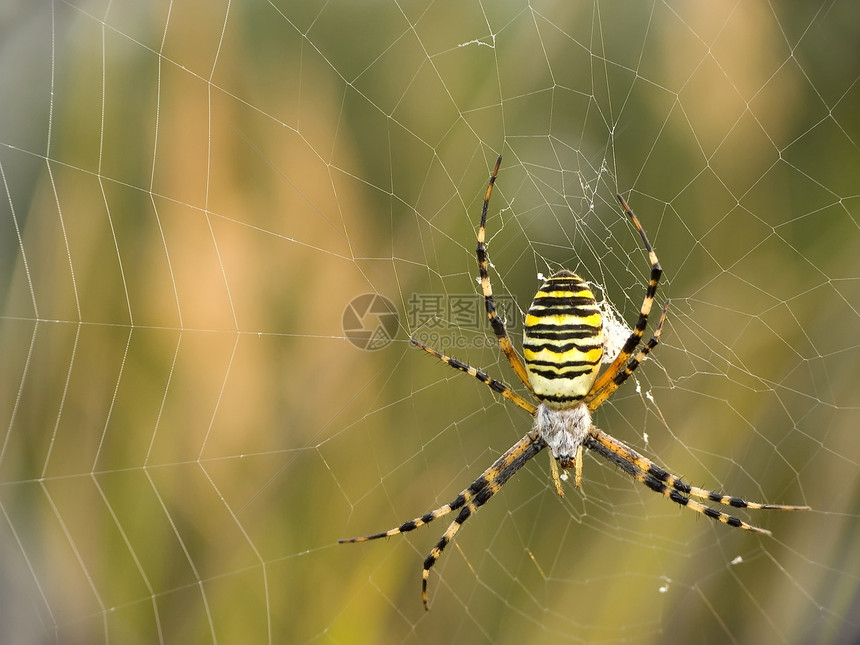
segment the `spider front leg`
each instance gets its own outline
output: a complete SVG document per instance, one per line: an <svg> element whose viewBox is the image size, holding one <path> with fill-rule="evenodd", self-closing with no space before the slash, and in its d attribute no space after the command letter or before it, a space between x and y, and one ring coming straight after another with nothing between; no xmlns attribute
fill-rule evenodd
<svg viewBox="0 0 860 645"><path fill-rule="evenodd" d="M425 559L422 574L422 599L425 610L429 610L427 592L427 587L430 570L439 558L446 546L450 543L465 521L484 504L520 469L535 455L546 446L535 432L530 432L507 451L472 485L475 486L482 482L480 489L473 499L465 504L458 515Z"/></svg>
<svg viewBox="0 0 860 645"><path fill-rule="evenodd" d="M422 599L425 610L429 609L427 591L430 570L441 556L445 548L451 542L466 520L493 497L505 483L535 455L546 446L536 432L532 431L526 435L500 457L476 480L453 500L445 505L406 522L395 528L371 535L339 540L339 543L354 543L389 537L413 530L449 513L459 509L460 512L425 559L422 572Z"/></svg>
<svg viewBox="0 0 860 645"><path fill-rule="evenodd" d="M691 497L698 497L729 506L754 510L772 510L795 511L811 510L809 506L780 505L751 502L735 497L689 485L679 477L672 474L638 453L624 443L594 427L586 440L587 447L620 468L653 491L661 494L676 503L729 526L760 534L771 535L770 531L747 523L737 517L722 512L691 499Z"/></svg>

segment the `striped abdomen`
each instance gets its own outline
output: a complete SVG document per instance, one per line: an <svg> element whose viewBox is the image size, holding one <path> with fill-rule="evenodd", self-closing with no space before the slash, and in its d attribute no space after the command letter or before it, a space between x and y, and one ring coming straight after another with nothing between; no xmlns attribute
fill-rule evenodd
<svg viewBox="0 0 860 645"><path fill-rule="evenodd" d="M550 406L558 408L572 407L588 393L597 375L602 357L604 344L602 318L592 293L583 280L572 272L563 270L547 279L537 293L530 307L525 322L523 349L529 381L536 396Z"/></svg>

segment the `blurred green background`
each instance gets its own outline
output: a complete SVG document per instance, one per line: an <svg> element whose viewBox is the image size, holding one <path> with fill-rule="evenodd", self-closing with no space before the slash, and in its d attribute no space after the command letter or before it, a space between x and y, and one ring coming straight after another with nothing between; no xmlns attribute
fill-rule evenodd
<svg viewBox="0 0 860 645"><path fill-rule="evenodd" d="M857 335L860 304L860 4L847 0L824 3L566 2L29 2L14 0L0 7L0 619L3 641L16 643L595 642L855 642L860 636L860 457ZM430 575L430 613L420 607L420 565L448 522L376 543L337 546L336 539L385 530L450 500L528 429L530 419L479 384L409 347L409 335L435 333L436 346L509 382L516 380L483 324L470 324L445 306L478 293L473 237L488 176L498 153L505 155L487 222L494 290L523 309L546 273L565 267L581 273L630 322L641 304L648 266L638 238L613 200L622 191L644 225L666 271L660 297L672 297L671 313L656 354L596 417L598 425L691 481L759 501L812 505L812 514L743 514L775 537L750 536L682 510L587 456L583 490L556 497L541 454L467 525ZM401 325L396 340L377 352L360 351L345 338L341 316L353 297L381 293L397 305ZM410 318L415 295L444 307L417 326ZM521 342L513 307L511 336Z"/></svg>

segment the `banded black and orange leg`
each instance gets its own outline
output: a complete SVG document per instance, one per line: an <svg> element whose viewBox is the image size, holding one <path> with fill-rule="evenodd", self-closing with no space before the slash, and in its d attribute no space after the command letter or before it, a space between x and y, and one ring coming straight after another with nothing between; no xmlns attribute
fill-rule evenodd
<svg viewBox="0 0 860 645"><path fill-rule="evenodd" d="M666 317L670 301L667 299L663 306L660 317L651 338L641 350L628 362L623 371L616 373L614 377L605 383L602 389L598 390L593 387L586 400L589 410L593 412L609 398L629 377L641 364L648 355L659 343L663 325Z"/></svg>
<svg viewBox="0 0 860 645"><path fill-rule="evenodd" d="M425 609L428 609L427 588L430 570L467 519L482 506L521 468L535 455L546 446L535 431L531 431L501 456L476 480L453 500L447 504L390 530L366 536L339 540L340 543L353 543L388 537L413 530L453 511L460 510L457 516L425 559L422 574L422 598Z"/></svg>
<svg viewBox="0 0 860 645"><path fill-rule="evenodd" d="M410 342L441 361L447 365L473 376L495 392L501 395L533 416L537 410L537 406L528 401L512 390L510 386L489 376L480 370L441 353L419 341L412 339ZM550 453L549 460L550 474L552 478L552 484L559 497L564 497L564 490L557 460ZM578 489L582 484L582 445L577 452L574 484Z"/></svg>
<svg viewBox="0 0 860 645"><path fill-rule="evenodd" d="M696 497L737 508L746 508L756 510L784 510L789 511L810 510L809 506L798 506L767 504L746 501L740 498L725 495L721 493L691 486L654 463L628 446L594 427L586 442L586 446L623 470L650 489L663 495L674 502L724 524L762 534L771 535L770 531L749 524L734 516L722 512L689 498Z"/></svg>
<svg viewBox="0 0 860 645"><path fill-rule="evenodd" d="M534 416L537 410L536 406L519 395L503 382L494 379L483 372L456 359L446 356L416 340L412 338L411 343L452 367L458 370L473 376L493 390ZM564 497L564 493L561 476L558 465L554 457L550 453L550 466L553 485L559 497ZM580 488L582 476L581 446L575 462L575 486Z"/></svg>
<svg viewBox="0 0 860 645"><path fill-rule="evenodd" d="M477 243L476 252L481 286L485 301L485 306L489 321L496 336L501 349L515 372L526 387L531 388L525 367L516 353L507 333L504 321L499 317L494 300L489 275L489 262L485 242L487 212L492 191L503 156L499 155L488 184L483 205L480 223L477 234Z"/></svg>
<svg viewBox="0 0 860 645"><path fill-rule="evenodd" d="M463 506L457 516L424 561L422 576L422 599L425 609L429 609L427 594L427 588L430 570L467 519L482 506L520 469L534 456L546 446L536 432L532 431L526 435L496 461L472 486L482 481L486 484L467 502Z"/></svg>
<svg viewBox="0 0 860 645"><path fill-rule="evenodd" d="M625 364L641 341L648 319L662 273L662 269L655 253L640 223L621 195L617 195L619 202L640 235L648 255L651 266L651 273L645 297L634 329L617 356L606 370L601 373L593 385L591 392L601 392L624 368Z"/></svg>
<svg viewBox="0 0 860 645"><path fill-rule="evenodd" d="M491 389L509 400L533 416L537 410L536 406L518 394L508 385L489 376L485 373L458 360L450 357L439 352L412 338L411 343L450 366L458 370L473 376L486 385Z"/></svg>

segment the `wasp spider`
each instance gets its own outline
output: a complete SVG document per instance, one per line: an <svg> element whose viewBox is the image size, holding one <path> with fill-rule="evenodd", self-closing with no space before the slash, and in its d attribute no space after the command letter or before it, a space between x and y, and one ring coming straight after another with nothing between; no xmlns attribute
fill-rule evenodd
<svg viewBox="0 0 860 645"><path fill-rule="evenodd" d="M669 304L666 300L652 336L634 356L634 352L640 345L663 270L637 218L620 195L616 197L641 238L651 263L650 279L635 327L617 356L603 373L597 376L604 351L603 321L594 297L584 279L566 269L553 274L538 290L526 316L523 345L524 364L518 357L507 334L503 320L497 314L489 277L485 227L489 201L501 161L500 155L489 180L477 235L477 256L480 279L489 321L503 352L517 376L538 401L537 406L513 391L511 387L479 370L443 354L413 339L413 344L452 367L474 377L533 416L535 420L530 431L498 459L452 501L388 531L339 541L362 542L408 532L454 511L460 511L423 563L422 598L426 610L429 572L466 520L495 494L528 461L547 446L550 450L553 481L558 495L563 495L559 470L574 469L574 486L581 485L583 447L588 448L654 491L676 503L730 526L769 536L767 531L692 499L699 498L727 506L759 510L809 510L807 506L763 504L691 486L592 424L592 414L626 381L658 343Z"/></svg>

